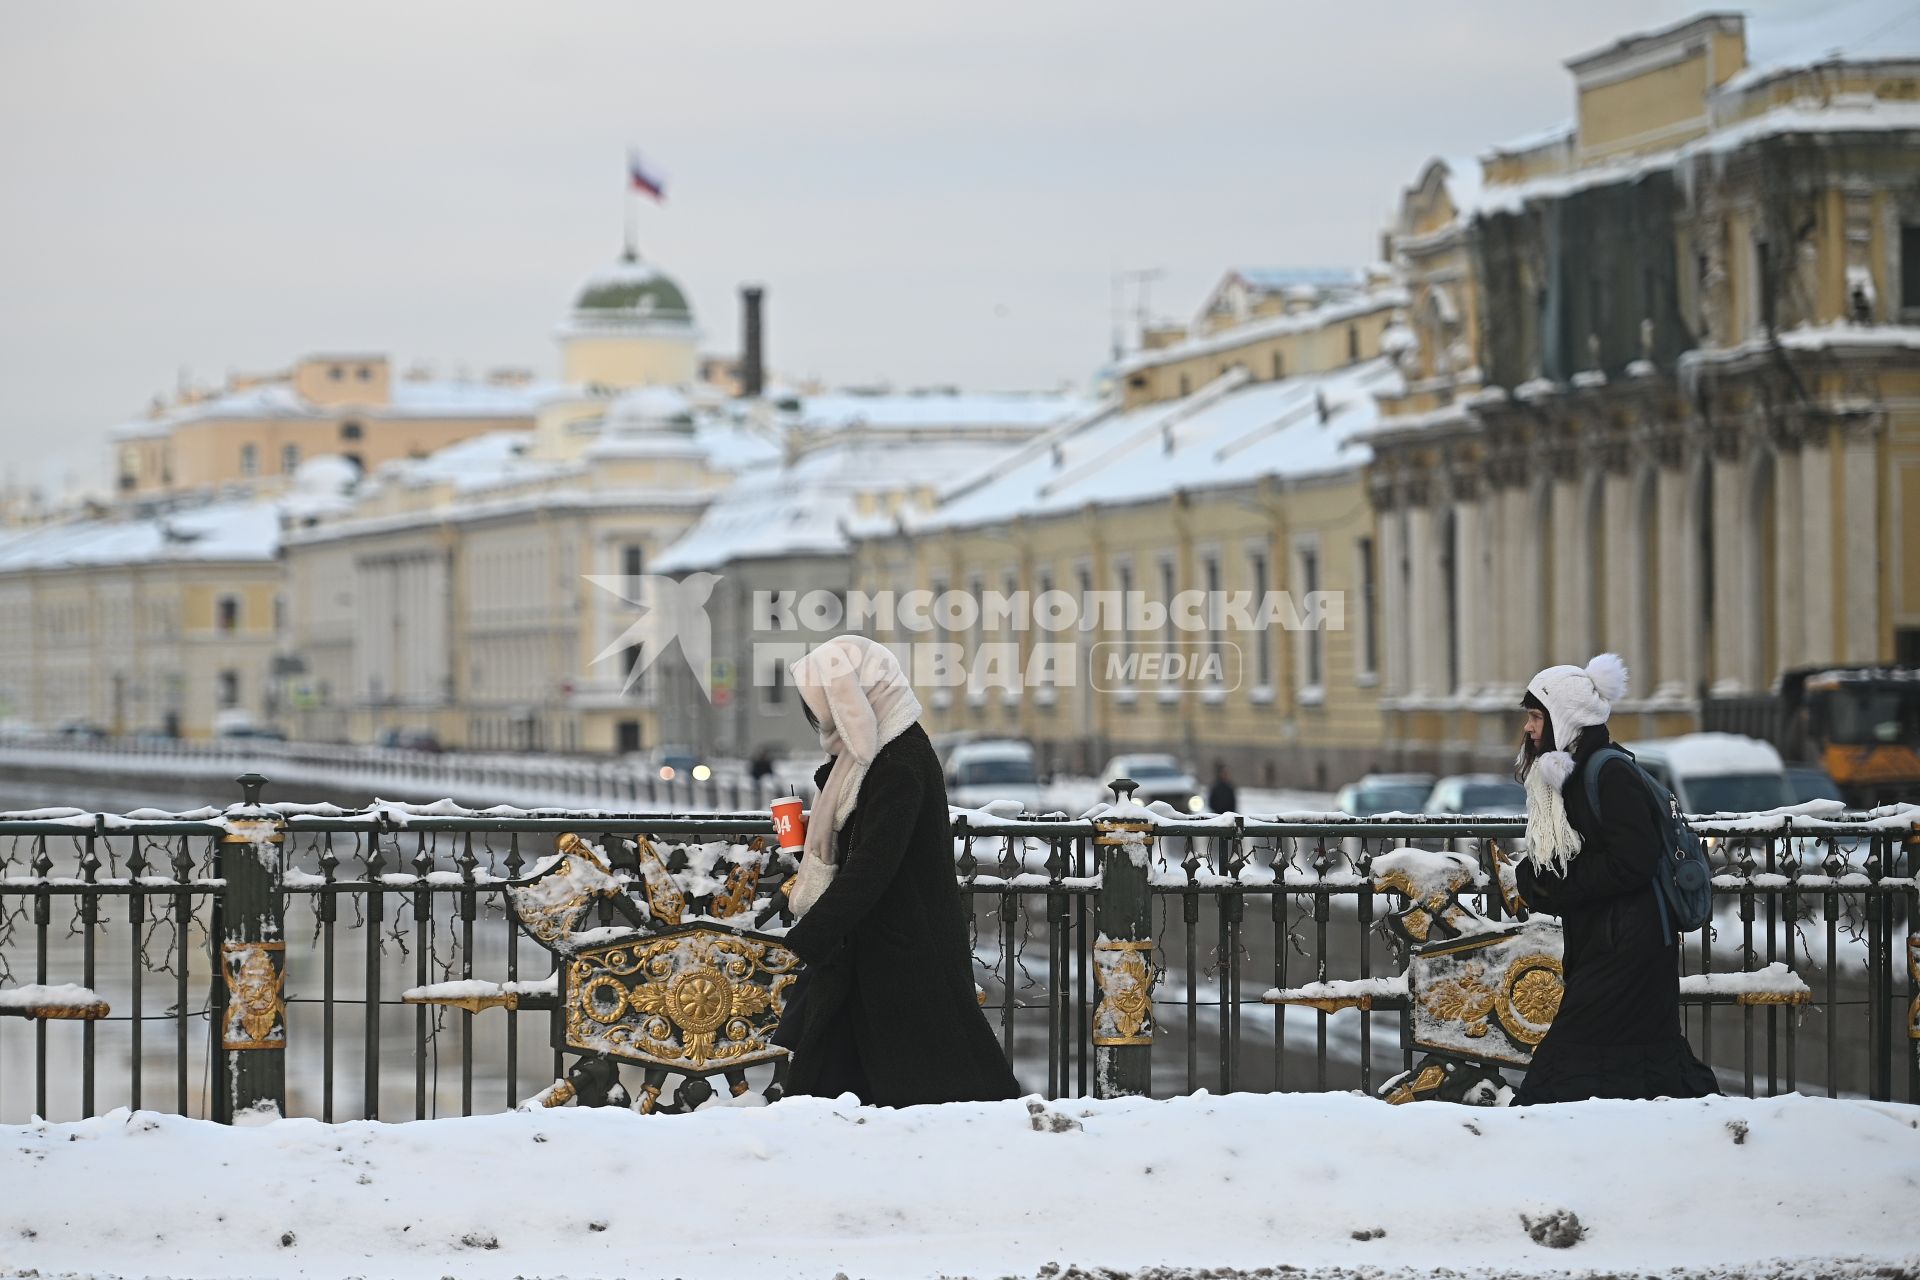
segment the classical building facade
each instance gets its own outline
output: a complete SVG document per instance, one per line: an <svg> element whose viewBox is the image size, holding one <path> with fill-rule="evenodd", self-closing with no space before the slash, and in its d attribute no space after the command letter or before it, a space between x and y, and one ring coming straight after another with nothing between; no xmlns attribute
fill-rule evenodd
<svg viewBox="0 0 1920 1280"><path fill-rule="evenodd" d="M924 690L933 732L1027 738L1050 767L1089 773L1126 750L1176 751L1203 772L1220 759L1245 783L1331 786L1372 764L1381 732L1374 694L1381 643L1372 519L1363 478L1369 451L1351 440L1377 421L1377 396L1399 388L1405 294L1389 287L1299 285L1269 306L1248 303L1242 324L1220 323L1221 298L1247 275L1233 272L1181 338L1163 337L1119 366L1116 397L1013 450L982 473L945 487L932 511L908 511L858 539L853 580L864 588L1039 601L1062 592L1073 603L1074 623L1049 631L1030 607L1024 627L982 614L934 619L932 629L875 628L874 637L894 644L957 646L966 674L962 683ZM1304 628L1253 617L1254 627L1208 612L1207 600L1260 602L1284 591ZM1313 593L1333 593L1342 603L1331 618L1304 617ZM1201 614L1172 615L1184 593L1199 593ZM1102 596L1141 602L1141 615L1099 603Z"/></svg>
<svg viewBox="0 0 1920 1280"><path fill-rule="evenodd" d="M265 724L273 717L278 692L273 668L284 602L277 548L283 513L275 503L248 500L138 519L108 518L58 522L0 535L0 722L45 729L82 726L104 733L160 733L197 738L211 736L222 713Z"/></svg>
<svg viewBox="0 0 1920 1280"><path fill-rule="evenodd" d="M1615 710L1618 736L1649 736L1697 727L1711 699L1766 693L1785 669L1827 663L1920 660L1920 266L1920 61L1842 58L1760 72L1746 69L1743 20L1716 13L1570 61L1579 102L1575 127L1484 156L1480 179L1437 161L1406 194L1390 242L1410 293L1416 375L1402 395L1385 399L1368 482L1378 515L1388 642L1381 702L1388 738L1408 765L1495 764L1512 754L1515 700L1535 669L1613 648L1633 669L1633 697Z"/></svg>

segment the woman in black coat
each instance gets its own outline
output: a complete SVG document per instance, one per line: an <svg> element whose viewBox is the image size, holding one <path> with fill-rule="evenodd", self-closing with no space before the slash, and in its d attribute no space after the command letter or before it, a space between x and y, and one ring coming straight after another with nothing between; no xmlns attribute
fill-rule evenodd
<svg viewBox="0 0 1920 1280"><path fill-rule="evenodd" d="M1612 741L1605 725L1611 702L1624 695L1626 674L1618 659L1605 654L1587 668L1555 667L1541 673L1527 688L1528 729L1518 768L1529 798L1528 855L1517 868L1518 889L1531 909L1560 917L1564 928L1563 1001L1515 1099L1519 1105L1600 1098L1699 1097L1718 1092L1712 1072L1693 1055L1679 1025L1678 942L1664 930L1652 882L1665 844L1657 801L1629 763L1611 754L1596 764L1593 755ZM1600 767L1598 814L1587 802L1587 771Z"/></svg>
<svg viewBox="0 0 1920 1280"><path fill-rule="evenodd" d="M1020 1090L976 998L967 920L955 877L951 826L940 762L917 718L919 710L891 653L861 637L845 636L829 642L794 666L794 683L833 757L817 774L822 791L809 820L806 855L791 899L800 916L784 939L807 967L775 1037L792 1052L786 1092L830 1097L851 1091L865 1103L890 1106L1017 1097Z"/></svg>

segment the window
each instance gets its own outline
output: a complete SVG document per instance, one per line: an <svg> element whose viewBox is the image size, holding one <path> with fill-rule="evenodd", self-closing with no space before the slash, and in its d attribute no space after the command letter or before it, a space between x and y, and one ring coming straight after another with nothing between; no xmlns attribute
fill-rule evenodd
<svg viewBox="0 0 1920 1280"><path fill-rule="evenodd" d="M643 549L641 544L629 543L622 547L622 574L628 577L640 577L643 573Z"/></svg>
<svg viewBox="0 0 1920 1280"><path fill-rule="evenodd" d="M240 465L241 475L249 477L254 476L258 469L258 450L256 445L251 442L242 446L240 453Z"/></svg>
<svg viewBox="0 0 1920 1280"><path fill-rule="evenodd" d="M239 628L240 610L240 602L238 596L221 596L217 602L216 615L216 629L223 634L232 634Z"/></svg>
<svg viewBox="0 0 1920 1280"><path fill-rule="evenodd" d="M362 365L357 370L357 376L361 382L366 382L371 381L372 377L372 372L370 367Z"/></svg>
<svg viewBox="0 0 1920 1280"><path fill-rule="evenodd" d="M1131 632L1126 620L1130 606L1129 601L1134 588L1132 564L1123 560L1116 567L1117 585L1121 600L1121 624L1118 629L1117 647L1123 665L1131 652Z"/></svg>
<svg viewBox="0 0 1920 1280"><path fill-rule="evenodd" d="M1268 557L1265 550L1250 550L1248 554L1252 587L1253 603L1256 609L1263 609L1266 595L1269 589L1269 574ZM1272 643L1268 630L1262 625L1252 638L1256 649L1256 683L1261 688L1272 689Z"/></svg>
<svg viewBox="0 0 1920 1280"><path fill-rule="evenodd" d="M1306 631L1305 654L1306 668L1304 673L1306 686L1318 689L1323 686L1323 652L1324 636L1321 628L1316 626ZM1320 589L1320 567L1317 547L1307 546L1300 550L1299 556L1303 594L1302 604Z"/></svg>
<svg viewBox="0 0 1920 1280"><path fill-rule="evenodd" d="M1901 291L1900 306L1903 313L1909 316L1920 316L1920 224L1908 224L1901 227L1900 238L1900 269Z"/></svg>
<svg viewBox="0 0 1920 1280"><path fill-rule="evenodd" d="M1163 558L1160 563L1162 593L1161 598L1166 608L1166 620L1164 624L1164 638L1170 646L1177 640L1173 611L1173 601L1177 591L1176 563L1170 558Z"/></svg>
<svg viewBox="0 0 1920 1280"><path fill-rule="evenodd" d="M627 647L623 654L623 682L629 690L636 695L640 693L643 678L638 674L642 656L642 645L632 645Z"/></svg>
<svg viewBox="0 0 1920 1280"><path fill-rule="evenodd" d="M1189 375L1183 372L1179 375L1178 384L1180 397L1187 397L1190 393L1190 382Z"/></svg>
<svg viewBox="0 0 1920 1280"><path fill-rule="evenodd" d="M342 367L338 365L334 365L329 368L329 378L333 381L339 381L343 379L344 375L344 371Z"/></svg>
<svg viewBox="0 0 1920 1280"><path fill-rule="evenodd" d="M284 597L276 595L273 604L274 629L277 634L284 634L286 629L286 602Z"/></svg>
<svg viewBox="0 0 1920 1280"><path fill-rule="evenodd" d="M1347 331L1348 362L1353 363L1358 362L1360 358L1360 344L1357 326L1349 325Z"/></svg>
<svg viewBox="0 0 1920 1280"><path fill-rule="evenodd" d="M777 661L773 664L771 682L766 691L766 703L770 705L779 705L783 703L787 676L787 667L785 662Z"/></svg>
<svg viewBox="0 0 1920 1280"><path fill-rule="evenodd" d="M617 726L618 743L617 750L622 753L636 753L642 749L641 727L638 721L627 720L619 722Z"/></svg>
<svg viewBox="0 0 1920 1280"><path fill-rule="evenodd" d="M283 474L292 474L298 467L300 460L300 450L298 445L294 444L284 445L281 454L281 470Z"/></svg>
<svg viewBox="0 0 1920 1280"><path fill-rule="evenodd" d="M1281 352L1275 351L1272 356L1272 376L1276 381L1285 377L1284 357Z"/></svg>
<svg viewBox="0 0 1920 1280"><path fill-rule="evenodd" d="M1224 680L1224 660L1222 656L1222 643L1217 606L1221 586L1218 554L1208 553L1203 560L1203 572L1207 597L1208 651L1211 658L1211 669L1220 673Z"/></svg>
<svg viewBox="0 0 1920 1280"><path fill-rule="evenodd" d="M363 436L363 427L358 421L347 421L342 423L340 430L342 440L360 440Z"/></svg>
<svg viewBox="0 0 1920 1280"><path fill-rule="evenodd" d="M228 709L238 706L240 702L240 679L239 672L229 669L217 673L217 698L220 709Z"/></svg>
<svg viewBox="0 0 1920 1280"><path fill-rule="evenodd" d="M1362 673L1370 675L1377 671L1377 589L1375 577L1375 561L1374 542L1370 536L1358 539L1357 552L1359 576L1362 632L1361 641Z"/></svg>

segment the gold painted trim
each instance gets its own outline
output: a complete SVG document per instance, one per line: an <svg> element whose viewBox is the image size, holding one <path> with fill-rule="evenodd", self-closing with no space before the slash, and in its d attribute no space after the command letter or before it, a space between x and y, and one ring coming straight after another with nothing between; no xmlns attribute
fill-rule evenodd
<svg viewBox="0 0 1920 1280"><path fill-rule="evenodd" d="M1348 1009L1358 1008L1363 1011L1370 1011L1373 1007L1373 996L1350 997L1291 997L1262 998L1265 1003L1276 1006L1313 1008L1325 1013L1332 1014Z"/></svg>
<svg viewBox="0 0 1920 1280"><path fill-rule="evenodd" d="M286 1017L284 1001L285 969L285 942L223 942L221 973L228 990L229 1001L222 1030L222 1047L226 1050L284 1050L286 1046ZM237 980L232 958L243 955ZM270 956L279 952L282 960L277 966ZM276 1026L280 1033L277 1037L272 1034ZM253 964L256 956L263 964Z"/></svg>
<svg viewBox="0 0 1920 1280"><path fill-rule="evenodd" d="M491 995L452 997L417 997L403 994L402 1003L411 1005L457 1007L476 1014L491 1008L503 1008L514 1011L518 1008L519 992L506 992Z"/></svg>
<svg viewBox="0 0 1920 1280"><path fill-rule="evenodd" d="M1444 1082L1445 1072L1440 1066L1430 1065L1421 1070L1413 1081L1396 1089L1386 1099L1390 1105L1399 1105L1415 1101L1420 1093L1427 1092L1437 1088Z"/></svg>
<svg viewBox="0 0 1920 1280"><path fill-rule="evenodd" d="M97 1001L84 1005L63 1005L57 1004L28 1006L18 1010L20 1016L31 1019L92 1021L106 1018L110 1012L110 1005L105 1001Z"/></svg>
<svg viewBox="0 0 1920 1280"><path fill-rule="evenodd" d="M1807 991L1793 992L1745 992L1737 994L1735 1000L1736 1005L1744 1006L1789 1005L1801 1005L1810 1002L1811 993Z"/></svg>
<svg viewBox="0 0 1920 1280"><path fill-rule="evenodd" d="M1095 846L1124 846L1154 843L1156 831L1155 825L1150 822L1128 821L1095 821Z"/></svg>
<svg viewBox="0 0 1920 1280"><path fill-rule="evenodd" d="M229 830L219 838L221 844L266 844L276 845L284 843L284 828L278 819L269 818L253 819L238 818L229 820ZM263 828L267 834L258 834Z"/></svg>
<svg viewBox="0 0 1920 1280"><path fill-rule="evenodd" d="M1149 957L1156 945L1154 940L1102 939L1094 942L1094 977L1101 996L1091 1019L1096 1030L1091 1038L1096 1047L1145 1046L1153 1044L1152 990L1156 976ZM1111 990L1104 979L1115 971L1130 979L1129 985L1118 992ZM1102 953L1118 957L1103 966L1099 959ZM1113 1033L1103 1035L1096 1029L1104 1025L1112 1026Z"/></svg>
<svg viewBox="0 0 1920 1280"><path fill-rule="evenodd" d="M1920 934L1911 934L1906 938L1910 986L1915 989L1915 994L1910 1002L1908 1013L1908 1034L1910 1039L1920 1040Z"/></svg>
<svg viewBox="0 0 1920 1280"><path fill-rule="evenodd" d="M563 1106L575 1097L575 1088L570 1081L560 1080L546 1092L541 1104L543 1108L555 1108Z"/></svg>

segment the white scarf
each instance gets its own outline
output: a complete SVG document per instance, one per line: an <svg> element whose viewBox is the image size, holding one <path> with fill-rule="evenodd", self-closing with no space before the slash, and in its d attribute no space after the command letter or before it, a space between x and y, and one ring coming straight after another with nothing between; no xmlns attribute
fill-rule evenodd
<svg viewBox="0 0 1920 1280"><path fill-rule="evenodd" d="M1581 837L1568 820L1562 790L1574 767L1573 756L1564 750L1541 753L1527 774L1525 784L1528 809L1527 834L1527 855L1537 871L1564 874L1582 846Z"/></svg>
<svg viewBox="0 0 1920 1280"><path fill-rule="evenodd" d="M896 658L889 650L864 636L844 635L829 640L791 665L793 683L818 722L821 746L834 758L831 770L811 810L800 868L788 903L796 918L811 907L831 883L837 868L837 839L856 806L862 782L879 750L917 722L922 710Z"/></svg>

